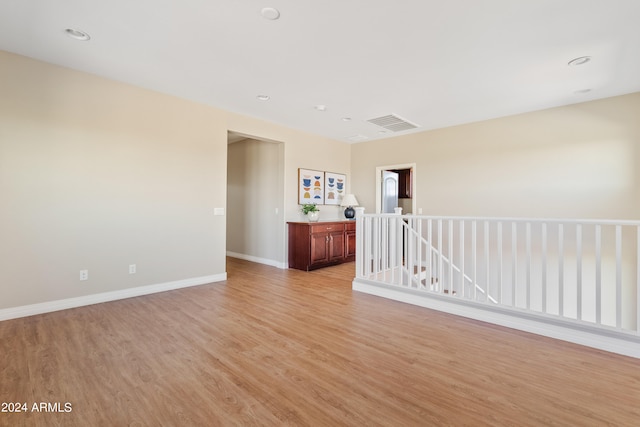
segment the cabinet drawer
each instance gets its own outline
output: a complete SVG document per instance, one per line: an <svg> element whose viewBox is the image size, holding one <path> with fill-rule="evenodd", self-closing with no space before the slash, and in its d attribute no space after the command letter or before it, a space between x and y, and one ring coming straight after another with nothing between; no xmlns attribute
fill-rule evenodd
<svg viewBox="0 0 640 427"><path fill-rule="evenodd" d="M311 226L310 229L310 234L326 232L340 231L344 230L344 225L342 224L333 224L329 223L331 224L316 224Z"/></svg>
<svg viewBox="0 0 640 427"><path fill-rule="evenodd" d="M351 222L345 224L345 231L356 231L356 223L355 221L351 221Z"/></svg>

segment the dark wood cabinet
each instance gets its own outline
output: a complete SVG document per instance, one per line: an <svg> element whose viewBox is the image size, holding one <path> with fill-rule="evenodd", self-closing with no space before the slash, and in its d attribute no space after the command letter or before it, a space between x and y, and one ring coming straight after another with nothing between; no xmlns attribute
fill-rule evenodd
<svg viewBox="0 0 640 427"><path fill-rule="evenodd" d="M408 199L412 198L412 169L399 169L397 170L392 170L392 172L398 173L398 198L408 198Z"/></svg>
<svg viewBox="0 0 640 427"><path fill-rule="evenodd" d="M337 221L333 222L288 222L289 262L289 267L308 271L319 268L355 260L355 221Z"/></svg>

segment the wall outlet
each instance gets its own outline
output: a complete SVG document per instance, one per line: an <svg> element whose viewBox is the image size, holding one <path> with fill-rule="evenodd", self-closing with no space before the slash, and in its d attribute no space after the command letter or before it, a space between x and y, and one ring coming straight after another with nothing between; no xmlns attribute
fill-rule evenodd
<svg viewBox="0 0 640 427"><path fill-rule="evenodd" d="M129 274L135 274L137 270L136 264L133 264L129 265Z"/></svg>
<svg viewBox="0 0 640 427"><path fill-rule="evenodd" d="M418 214L421 215L422 215L423 211L423 210L422 208L418 208Z"/></svg>
<svg viewBox="0 0 640 427"><path fill-rule="evenodd" d="M80 270L79 275L79 279L80 281L84 281L88 280L88 270Z"/></svg>

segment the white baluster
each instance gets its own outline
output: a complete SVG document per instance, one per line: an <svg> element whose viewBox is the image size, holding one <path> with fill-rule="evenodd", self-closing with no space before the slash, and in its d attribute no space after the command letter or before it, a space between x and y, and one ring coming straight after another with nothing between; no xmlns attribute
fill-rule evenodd
<svg viewBox="0 0 640 427"><path fill-rule="evenodd" d="M443 249L442 242L443 238L442 233L442 220L438 218L438 274L439 286L439 290L441 293L445 285L443 275L443 264L442 253Z"/></svg>
<svg viewBox="0 0 640 427"><path fill-rule="evenodd" d="M435 290L436 286L434 282L434 277L436 277L433 271L433 262L432 255L433 257L432 251L433 247L432 232L432 220L428 218L427 223L428 230L427 231L428 238L427 253L428 266L427 283L427 288L431 290Z"/></svg>
<svg viewBox="0 0 640 427"><path fill-rule="evenodd" d="M595 258L596 266L595 264L596 271L595 269L596 278L595 276L596 286L596 323L601 325L602 298L602 289L601 284L602 278L601 245L601 226L596 224L595 229Z"/></svg>
<svg viewBox="0 0 640 427"><path fill-rule="evenodd" d="M414 222L415 226L416 233L417 251L417 264L418 284L418 288L421 287L423 271L422 244L422 223L421 218L413 217L412 221ZM425 287L428 286L428 283L425 276Z"/></svg>
<svg viewBox="0 0 640 427"><path fill-rule="evenodd" d="M450 219L448 222L448 234L447 238L448 246L448 254L449 274L447 286L449 293L449 295L453 295L454 290L453 269L453 220Z"/></svg>
<svg viewBox="0 0 640 427"><path fill-rule="evenodd" d="M472 268L473 274L472 278L473 292L473 300L477 302L477 241L477 223L474 219L472 222L472 244L471 244L473 252L472 253Z"/></svg>
<svg viewBox="0 0 640 427"><path fill-rule="evenodd" d="M577 223L576 228L576 254L577 290L577 319L582 320L582 279L582 225Z"/></svg>
<svg viewBox="0 0 640 427"><path fill-rule="evenodd" d="M559 312L560 317L564 315L564 228L563 224L558 224L558 255L559 259L558 268L558 279L559 283L558 288Z"/></svg>
<svg viewBox="0 0 640 427"><path fill-rule="evenodd" d="M542 278L541 276L542 284L542 312L547 314L547 261L548 257L547 242L547 224L546 222L542 224L541 235L542 266Z"/></svg>
<svg viewBox="0 0 640 427"><path fill-rule="evenodd" d="M512 222L512 275L511 306L516 307L517 280L517 224L514 222Z"/></svg>
<svg viewBox="0 0 640 427"><path fill-rule="evenodd" d="M375 277L378 277L380 266L379 250L380 242L379 229L380 221L380 217L374 217L372 223L373 232L372 236L373 242L372 240L373 248L373 259L374 263L373 270Z"/></svg>
<svg viewBox="0 0 640 427"><path fill-rule="evenodd" d="M498 248L498 294L496 299L500 304L502 303L503 287L503 237L502 222L498 220L497 227L497 236L496 236Z"/></svg>
<svg viewBox="0 0 640 427"><path fill-rule="evenodd" d="M489 298L491 297L491 293L490 270L490 265L489 232L489 222L484 220L484 240L485 266L485 302L489 302Z"/></svg>
<svg viewBox="0 0 640 427"><path fill-rule="evenodd" d="M356 252L355 256L356 262L356 277L362 278L365 277L364 269L363 246L364 231L363 227L364 225L364 221L362 216L362 212L358 212L356 208Z"/></svg>
<svg viewBox="0 0 640 427"><path fill-rule="evenodd" d="M621 329L622 325L622 235L621 226L617 225L615 230L616 234L615 233L616 244L615 242L616 250L616 327Z"/></svg>
<svg viewBox="0 0 640 427"><path fill-rule="evenodd" d="M636 251L637 255L636 264L636 303L635 307L636 319L636 334L640 336L640 225L636 229Z"/></svg>
<svg viewBox="0 0 640 427"><path fill-rule="evenodd" d="M531 292L531 262L532 258L531 247L531 223L527 221L526 226L526 231L525 235L526 245L526 290L525 296L526 304L526 309L529 310L530 308Z"/></svg>
<svg viewBox="0 0 640 427"><path fill-rule="evenodd" d="M459 260L460 270L460 291L463 298L465 297L465 254L465 225L464 220L460 219L459 222L459 248L460 256L459 254L460 262Z"/></svg>

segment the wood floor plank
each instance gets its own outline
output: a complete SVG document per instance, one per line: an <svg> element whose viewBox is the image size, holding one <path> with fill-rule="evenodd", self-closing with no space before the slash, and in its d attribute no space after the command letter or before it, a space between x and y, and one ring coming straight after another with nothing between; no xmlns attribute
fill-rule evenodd
<svg viewBox="0 0 640 427"><path fill-rule="evenodd" d="M635 426L640 418L640 360L634 359L351 291L354 263L308 272L280 269L230 258L227 265L228 281L26 318L0 322L0 402L71 402L71 413L0 413L0 426L141 426L164 425L197 426L461 426Z"/></svg>

